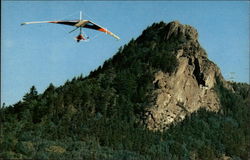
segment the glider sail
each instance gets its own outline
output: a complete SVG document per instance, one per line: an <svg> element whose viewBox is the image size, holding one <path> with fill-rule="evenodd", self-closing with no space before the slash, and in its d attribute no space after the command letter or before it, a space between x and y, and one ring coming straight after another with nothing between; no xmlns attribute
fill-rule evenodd
<svg viewBox="0 0 250 160"><path fill-rule="evenodd" d="M43 21L27 22L21 23L21 25L31 24L42 23L51 23L67 25L74 26L77 28L73 30L70 33L74 31L79 28L81 29L82 28L86 28L95 30L103 32L117 39L118 40L120 40L120 38L116 35L110 31L105 28L100 26L93 22L89 20L81 20L81 17L80 20L61 21Z"/></svg>

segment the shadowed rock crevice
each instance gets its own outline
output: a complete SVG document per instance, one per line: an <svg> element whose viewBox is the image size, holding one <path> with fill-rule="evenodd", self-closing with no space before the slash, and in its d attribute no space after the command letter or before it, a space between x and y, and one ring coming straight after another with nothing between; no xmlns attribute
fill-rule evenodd
<svg viewBox="0 0 250 160"><path fill-rule="evenodd" d="M195 68L193 73L196 78L198 85L206 86L205 85L204 76L205 75L201 72L199 62L197 58L195 58L194 62Z"/></svg>

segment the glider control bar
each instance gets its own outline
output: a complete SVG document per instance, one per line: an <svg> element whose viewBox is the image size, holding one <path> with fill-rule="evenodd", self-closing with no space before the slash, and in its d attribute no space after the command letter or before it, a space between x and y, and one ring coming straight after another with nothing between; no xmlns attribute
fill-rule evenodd
<svg viewBox="0 0 250 160"><path fill-rule="evenodd" d="M76 27L76 28L69 32L70 33L71 33L78 29L78 27Z"/></svg>

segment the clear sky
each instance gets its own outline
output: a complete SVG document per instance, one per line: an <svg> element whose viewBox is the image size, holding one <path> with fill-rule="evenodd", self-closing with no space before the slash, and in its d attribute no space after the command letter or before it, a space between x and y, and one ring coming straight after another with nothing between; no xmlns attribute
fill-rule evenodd
<svg viewBox="0 0 250 160"><path fill-rule="evenodd" d="M139 36L145 28L155 22L163 21L168 22L177 20L183 24L188 24L196 28L199 33L199 41L208 54L209 58L219 66L225 78L229 80L231 74L237 82L249 82L249 2L245 1L226 1L222 2L210 1L206 2L200 1L158 1L156 2L150 1L56 1L2 1L1 21L1 103L5 102L7 105L15 103L22 98L24 94L28 92L31 86L35 85L40 94L52 83L56 86L63 85L68 79L71 80L74 76L87 75L92 70L103 64L105 60L111 57L117 52L118 48L131 40ZM119 42L112 37L86 29L84 31L92 39L88 42L76 43L73 39L79 32L67 33L74 27L55 24L37 24L20 26L20 23L30 21L57 20L73 20L79 18L79 11L83 11L83 18L91 20L105 27L122 38Z"/></svg>

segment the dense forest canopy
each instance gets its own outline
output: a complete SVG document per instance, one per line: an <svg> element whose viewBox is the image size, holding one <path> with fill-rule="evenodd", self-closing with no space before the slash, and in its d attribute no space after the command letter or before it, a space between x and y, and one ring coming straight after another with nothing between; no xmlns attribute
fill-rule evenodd
<svg viewBox="0 0 250 160"><path fill-rule="evenodd" d="M85 77L81 75L67 81L64 85L56 87L51 83L42 95L37 92L34 85L30 90L17 104L1 108L0 158L43 159L103 159L136 159L140 160L147 159L157 160L198 159L211 160L228 156L234 159L245 160L249 158L250 143L250 131L249 124L250 110L249 106L250 100L250 88L248 84L231 82L234 92L224 87L219 79L214 89L218 94L222 106L219 112L212 112L202 109L188 116L184 121L174 124L165 132L151 131L146 128L144 122L145 110L148 105L154 86L152 82L156 72L160 70L169 74L173 73L178 65L177 59L174 51L183 47L185 43L189 43L190 37L179 35L166 38L166 32L171 25L162 22L154 24L143 31L142 35L135 40L133 39L126 45L120 48L116 54L97 69Z"/></svg>

